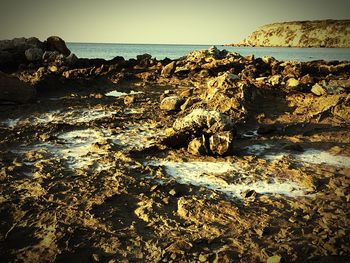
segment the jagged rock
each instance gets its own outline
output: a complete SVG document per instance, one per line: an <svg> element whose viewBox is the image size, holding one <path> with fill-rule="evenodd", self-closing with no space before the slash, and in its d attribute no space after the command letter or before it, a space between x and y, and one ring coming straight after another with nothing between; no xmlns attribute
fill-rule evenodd
<svg viewBox="0 0 350 263"><path fill-rule="evenodd" d="M286 85L287 88L293 89L297 88L300 84L299 80L298 80L294 78L291 78L287 80Z"/></svg>
<svg viewBox="0 0 350 263"><path fill-rule="evenodd" d="M176 66L176 62L174 61L172 62L171 62L165 66L164 67L161 72L161 75L165 77L169 77L172 76L172 75L175 71Z"/></svg>
<svg viewBox="0 0 350 263"><path fill-rule="evenodd" d="M235 81L239 80L239 78L237 75L230 73L226 72L211 80L207 83L208 87L209 88L213 88L224 89L229 88L235 85Z"/></svg>
<svg viewBox="0 0 350 263"><path fill-rule="evenodd" d="M314 78L308 74L305 75L300 78L300 84L305 85L309 85L314 83Z"/></svg>
<svg viewBox="0 0 350 263"><path fill-rule="evenodd" d="M136 55L138 56L136 57L138 61L149 60L153 57L149 54L145 53L145 54L140 55Z"/></svg>
<svg viewBox="0 0 350 263"><path fill-rule="evenodd" d="M181 105L184 103L184 99L178 96L169 96L171 97L166 97L161 101L160 106L161 109L166 111L170 111L179 110Z"/></svg>
<svg viewBox="0 0 350 263"><path fill-rule="evenodd" d="M47 62L52 62L56 60L56 58L61 54L57 51L45 51L43 54L42 59Z"/></svg>
<svg viewBox="0 0 350 263"><path fill-rule="evenodd" d="M187 149L189 153L193 154L194 155L204 155L208 154L208 150L206 144L207 144L206 139L204 135L201 136L201 137L193 139L189 144Z"/></svg>
<svg viewBox="0 0 350 263"><path fill-rule="evenodd" d="M42 59L43 53L42 49L38 48L29 48L31 49L27 49L25 52L26 59L29 61L38 61Z"/></svg>
<svg viewBox="0 0 350 263"><path fill-rule="evenodd" d="M268 80L268 84L269 82L272 86L276 86L280 85L280 84L282 80L282 76L278 74L276 75L271 76Z"/></svg>
<svg viewBox="0 0 350 263"><path fill-rule="evenodd" d="M316 95L319 96L321 96L327 94L327 93L323 86L318 83L317 83L313 85L311 89L311 92Z"/></svg>
<svg viewBox="0 0 350 263"><path fill-rule="evenodd" d="M316 95L319 96L325 95L328 94L332 95L335 94L340 94L344 92L344 89L340 87L335 87L329 86L325 84L324 85L322 84L316 83L316 84L312 86L311 92Z"/></svg>
<svg viewBox="0 0 350 263"><path fill-rule="evenodd" d="M182 118L178 118L173 124L173 128L175 131L194 130L194 131L207 129L212 132L232 130L235 126L229 118L229 117L219 112L215 111L210 111L203 109L194 109L191 113Z"/></svg>
<svg viewBox="0 0 350 263"><path fill-rule="evenodd" d="M46 45L46 50L51 51L57 51L65 56L67 56L71 53L69 49L67 47L64 40L57 36L52 36L48 38L47 39L45 43Z"/></svg>
<svg viewBox="0 0 350 263"><path fill-rule="evenodd" d="M10 76L4 73L0 72L0 100L16 102L21 103L26 103L34 99L36 95L36 92L34 88L26 83L19 80L18 78Z"/></svg>
<svg viewBox="0 0 350 263"><path fill-rule="evenodd" d="M227 154L232 150L233 140L234 137L232 132L230 131L225 131L221 132L218 132L211 136L209 139L210 150L211 150L213 154L223 155Z"/></svg>

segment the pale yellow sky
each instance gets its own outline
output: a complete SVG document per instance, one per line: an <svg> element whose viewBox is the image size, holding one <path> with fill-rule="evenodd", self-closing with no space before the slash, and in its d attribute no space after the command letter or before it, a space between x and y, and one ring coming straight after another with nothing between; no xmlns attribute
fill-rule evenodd
<svg viewBox="0 0 350 263"><path fill-rule="evenodd" d="M9 39L22 36L26 37L35 36L43 40L52 35L57 35L70 42L140 43L209 44L225 44L240 41L259 26L267 23L298 20L337 19L350 19L350 0L212 0L113 0L11 0L1 4L0 15L0 39Z"/></svg>

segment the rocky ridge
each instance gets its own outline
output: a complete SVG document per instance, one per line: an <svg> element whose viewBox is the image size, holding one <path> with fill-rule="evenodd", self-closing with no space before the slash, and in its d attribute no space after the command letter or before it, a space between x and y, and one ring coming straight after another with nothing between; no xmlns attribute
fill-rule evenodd
<svg viewBox="0 0 350 263"><path fill-rule="evenodd" d="M319 21L300 21L276 23L265 25L260 27L246 38L237 44L232 44L237 46L270 47L315 47L338 48L350 48L350 20L321 20Z"/></svg>

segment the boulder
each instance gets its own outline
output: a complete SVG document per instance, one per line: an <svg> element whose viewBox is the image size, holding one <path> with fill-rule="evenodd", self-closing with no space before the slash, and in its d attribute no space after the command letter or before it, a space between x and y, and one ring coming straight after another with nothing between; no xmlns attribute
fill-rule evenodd
<svg viewBox="0 0 350 263"><path fill-rule="evenodd" d="M58 51L45 51L43 54L42 59L47 62L54 62L56 59L60 54Z"/></svg>
<svg viewBox="0 0 350 263"><path fill-rule="evenodd" d="M36 95L36 91L33 87L26 83L21 81L17 78L11 76L4 73L0 72L0 100L15 102L20 103L25 103L29 102L34 99Z"/></svg>
<svg viewBox="0 0 350 263"><path fill-rule="evenodd" d="M181 131L190 130L194 131L201 130L207 130L212 132L234 130L236 126L232 122L227 115L221 113L216 111L210 111L203 109L194 109L191 113L181 118L177 118L173 125L173 129L176 131Z"/></svg>
<svg viewBox="0 0 350 263"><path fill-rule="evenodd" d="M37 61L42 60L43 54L43 50L39 48L33 47L35 48L30 48L25 51L25 56L27 60L31 62L33 61Z"/></svg>
<svg viewBox="0 0 350 263"><path fill-rule="evenodd" d="M206 144L207 144L206 139L204 135L201 136L201 137L193 139L189 144L187 149L189 153L193 154L194 155L204 155L208 154L208 150Z"/></svg>
<svg viewBox="0 0 350 263"><path fill-rule="evenodd" d="M240 79L237 75L227 72L226 72L211 80L207 83L208 88L213 88L224 89L229 88L235 86L235 82Z"/></svg>
<svg viewBox="0 0 350 263"><path fill-rule="evenodd" d="M176 67L176 63L177 62L173 61L171 62L165 66L163 68L161 72L161 75L165 77L171 77L174 72L175 72Z"/></svg>
<svg viewBox="0 0 350 263"><path fill-rule="evenodd" d="M224 131L222 132L218 132L212 135L209 139L210 150L211 150L213 154L224 155L230 153L232 149L233 140L234 136L232 132L228 131Z"/></svg>
<svg viewBox="0 0 350 263"><path fill-rule="evenodd" d="M150 54L145 53L145 54L140 55L136 55L138 56L136 57L138 61L150 60L152 57Z"/></svg>
<svg viewBox="0 0 350 263"><path fill-rule="evenodd" d="M76 64L78 60L78 58L74 53L70 53L70 55L65 58L65 61L67 65L71 66Z"/></svg>
<svg viewBox="0 0 350 263"><path fill-rule="evenodd" d="M323 86L318 83L317 83L313 85L311 89L311 92L316 95L319 96L326 95L327 93Z"/></svg>
<svg viewBox="0 0 350 263"><path fill-rule="evenodd" d="M184 103L184 99L178 96L169 96L171 97L166 97L161 101L160 105L160 109L167 111L172 111L179 110L181 105Z"/></svg>
<svg viewBox="0 0 350 263"><path fill-rule="evenodd" d="M11 69L16 69L17 67L16 62L12 54L8 51L1 51L0 49L0 70L4 70L5 71Z"/></svg>
<svg viewBox="0 0 350 263"><path fill-rule="evenodd" d="M291 89L295 89L295 88L299 87L300 84L299 80L298 80L294 78L289 78L286 83L286 87Z"/></svg>
<svg viewBox="0 0 350 263"><path fill-rule="evenodd" d="M282 76L278 74L276 75L271 76L268 80L268 84L269 82L271 85L275 87L276 86L280 85L280 84L282 80Z"/></svg>
<svg viewBox="0 0 350 263"><path fill-rule="evenodd" d="M64 40L57 36L52 36L48 38L47 38L46 42L45 40L46 50L51 51L57 51L65 56L67 56L71 53L69 49L67 47Z"/></svg>

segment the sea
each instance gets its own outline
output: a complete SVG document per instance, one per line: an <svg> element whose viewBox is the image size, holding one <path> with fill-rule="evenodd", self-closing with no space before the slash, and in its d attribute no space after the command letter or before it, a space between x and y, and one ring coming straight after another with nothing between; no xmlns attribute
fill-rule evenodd
<svg viewBox="0 0 350 263"><path fill-rule="evenodd" d="M147 53L160 60L165 58L176 59L186 55L190 52L195 50L208 49L213 45L190 45L168 44L129 44L107 43L80 43L72 42L67 44L68 48L80 58L102 58L108 60L112 59L117 56L121 56L127 59L134 58L138 55ZM216 47L221 50L225 49L232 52L237 52L244 56L249 55L253 55L256 57L271 56L279 60L304 61L322 60L331 61L350 61L350 48L294 48L288 47L284 48L276 47L237 47L218 45Z"/></svg>

